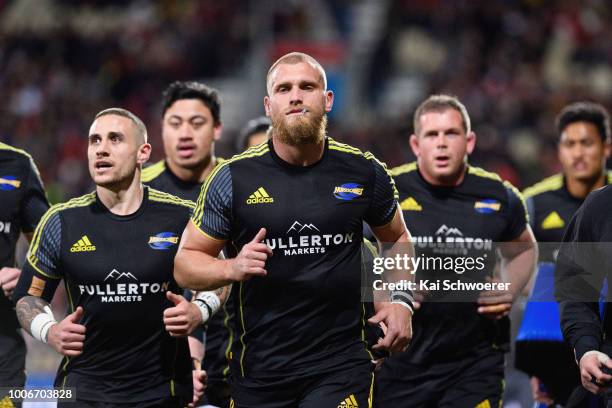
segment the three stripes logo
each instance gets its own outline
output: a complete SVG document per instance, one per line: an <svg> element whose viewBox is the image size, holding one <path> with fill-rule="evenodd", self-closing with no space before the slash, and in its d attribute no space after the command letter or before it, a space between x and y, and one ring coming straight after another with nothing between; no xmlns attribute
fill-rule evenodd
<svg viewBox="0 0 612 408"><path fill-rule="evenodd" d="M273 203L274 202L274 198L269 195L263 187L259 187L254 193L250 195L246 202L248 205L261 204Z"/></svg>
<svg viewBox="0 0 612 408"><path fill-rule="evenodd" d="M352 394L343 401L338 404L337 408L358 408L358 403L353 394Z"/></svg>
<svg viewBox="0 0 612 408"><path fill-rule="evenodd" d="M85 234L84 236L75 243L74 243L70 249L70 252L89 252L94 251L96 250L96 246L92 244L88 237Z"/></svg>

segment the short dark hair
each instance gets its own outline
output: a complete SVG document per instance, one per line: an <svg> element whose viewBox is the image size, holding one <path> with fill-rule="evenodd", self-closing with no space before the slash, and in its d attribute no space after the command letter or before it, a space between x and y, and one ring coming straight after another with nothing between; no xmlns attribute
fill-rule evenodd
<svg viewBox="0 0 612 408"><path fill-rule="evenodd" d="M175 81L169 85L163 93L162 109L162 118L171 105L178 100L187 99L199 99L210 111L215 125L219 125L221 123L220 118L220 99L217 90L202 83L193 81Z"/></svg>
<svg viewBox="0 0 612 408"><path fill-rule="evenodd" d="M147 143L147 130L145 125L140 118L128 110L126 109L116 107L112 107L101 111L96 114L94 120L107 115L115 115L127 118L131 120L136 127L137 131L137 135L142 139L143 143Z"/></svg>
<svg viewBox="0 0 612 408"><path fill-rule="evenodd" d="M465 107L456 96L443 94L437 94L435 95L431 95L416 108L413 119L414 133L418 134L419 121L421 116L426 113L433 112L441 113L449 109L453 109L460 113L462 120L462 126L467 135L471 130L471 124L469 115Z"/></svg>
<svg viewBox="0 0 612 408"><path fill-rule="evenodd" d="M240 150L244 150L247 146L249 137L254 134L268 131L271 125L271 122L269 118L265 116L261 116L256 118L249 120L245 126L241 130L238 137L237 142L237 148Z"/></svg>
<svg viewBox="0 0 612 408"><path fill-rule="evenodd" d="M567 126L573 123L582 121L592 123L598 130L599 135L604 143L610 141L610 118L606 109L601 105L596 103L584 101L580 101L571 104L564 107L555 120L559 138Z"/></svg>

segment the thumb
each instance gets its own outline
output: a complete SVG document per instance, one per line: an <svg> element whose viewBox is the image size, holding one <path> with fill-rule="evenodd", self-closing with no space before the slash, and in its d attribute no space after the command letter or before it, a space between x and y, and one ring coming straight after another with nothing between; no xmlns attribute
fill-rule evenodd
<svg viewBox="0 0 612 408"><path fill-rule="evenodd" d="M182 302L184 300L183 296L172 293L174 292L168 291L167 290L166 295L167 299L174 303L175 306Z"/></svg>
<svg viewBox="0 0 612 408"><path fill-rule="evenodd" d="M83 308L80 305L73 313L68 316L68 318L72 323L76 323L78 324L83 316L84 312Z"/></svg>
<svg viewBox="0 0 612 408"><path fill-rule="evenodd" d="M384 320L385 316L385 312L384 310L380 310L373 316L368 319L368 323L372 325L376 325Z"/></svg>
<svg viewBox="0 0 612 408"><path fill-rule="evenodd" d="M261 228L251 242L259 243L260 242L264 240L266 235L266 230L265 228Z"/></svg>

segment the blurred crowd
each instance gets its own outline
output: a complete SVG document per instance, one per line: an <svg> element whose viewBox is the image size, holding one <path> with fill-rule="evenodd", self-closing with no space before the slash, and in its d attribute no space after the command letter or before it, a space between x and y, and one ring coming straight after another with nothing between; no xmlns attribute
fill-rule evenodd
<svg viewBox="0 0 612 408"><path fill-rule="evenodd" d="M467 106L479 140L471 162L497 172L522 188L557 170L554 117L566 103L587 98L612 109L612 23L612 5L605 0L566 1L529 0L517 1L487 0L285 0L120 1L0 0L0 140L30 151L39 166L52 201L63 200L92 189L85 164L86 134L94 114L105 107L120 106L133 111L146 122L154 147L154 159L162 157L160 137L160 92L173 80L197 79L218 87L223 97L224 138L218 147L218 156L236 153L234 140L241 126L250 118L263 113L265 69L283 51L302 50L320 59L328 70L330 86L337 94L337 104L330 118L330 136L373 152L392 167L412 159L406 139L412 130L411 116L416 105L430 93L444 92L457 95Z"/></svg>

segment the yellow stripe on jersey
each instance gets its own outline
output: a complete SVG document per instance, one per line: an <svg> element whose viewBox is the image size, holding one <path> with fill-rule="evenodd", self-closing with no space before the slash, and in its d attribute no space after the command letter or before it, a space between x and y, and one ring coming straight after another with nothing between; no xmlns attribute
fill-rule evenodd
<svg viewBox="0 0 612 408"><path fill-rule="evenodd" d="M331 138L328 138L328 145L329 149L341 151L358 155L364 156L364 153L359 149L350 145L338 142Z"/></svg>
<svg viewBox="0 0 612 408"><path fill-rule="evenodd" d="M541 194L545 192L557 190L563 187L563 174L559 173L552 176L548 177L533 185L525 189L523 193L524 197L529 198Z"/></svg>
<svg viewBox="0 0 612 408"><path fill-rule="evenodd" d="M41 177L37 167L35 164L33 159L31 155L24 150L17 148L14 147L4 143L0 142L0 150L7 150L15 152L21 154L25 156L30 160L32 167L34 170L39 179L41 179Z"/></svg>
<svg viewBox="0 0 612 408"><path fill-rule="evenodd" d="M95 192L94 192L72 199L65 203L57 204L51 207L42 217L34 233L30 248L28 252L27 258L31 265L36 268L36 265L38 260L35 254L38 249L43 229L50 218L55 214L63 210L71 208L84 207L90 205L95 202L96 199Z"/></svg>
<svg viewBox="0 0 612 408"><path fill-rule="evenodd" d="M165 171L166 167L165 160L162 160L150 166L144 168L141 173L141 181L145 183L153 180L159 176L159 175Z"/></svg>
<svg viewBox="0 0 612 408"><path fill-rule="evenodd" d="M242 333L240 339L242 346L242 350L240 358L240 364L242 377L245 376L243 360L246 352L246 345L244 341L244 337L246 334L246 327L244 321L243 295L243 282L240 282L239 287L239 305L240 319L242 327Z"/></svg>
<svg viewBox="0 0 612 408"><path fill-rule="evenodd" d="M528 223L529 221L529 217L526 202L524 197L522 193L508 181L504 181L503 183L505 187L510 189L519 199L523 207L523 209L525 213L525 218Z"/></svg>
<svg viewBox="0 0 612 408"><path fill-rule="evenodd" d="M151 188L149 188L149 199L153 201L174 204L179 205L193 209L195 208L195 203L189 200L183 199L173 195Z"/></svg>
<svg viewBox="0 0 612 408"><path fill-rule="evenodd" d="M201 224L204 210L204 206L206 199L206 195L211 182L219 171L233 162L243 159L261 156L267 153L269 150L268 144L261 144L248 149L242 153L234 156L230 159L220 162L213 170L206 179L202 187L200 195L197 201L193 216L194 223L199 226Z"/></svg>
<svg viewBox="0 0 612 408"><path fill-rule="evenodd" d="M607 170L606 173L606 178L607 184L612 184L612 170Z"/></svg>
<svg viewBox="0 0 612 408"><path fill-rule="evenodd" d="M399 200L399 194L396 187L395 182L395 181L392 176L385 163L384 163L380 161L370 152L366 152L364 155L365 159L372 160L379 164L385 171L388 176L389 176L393 192L394 198L396 201Z"/></svg>
<svg viewBox="0 0 612 408"><path fill-rule="evenodd" d="M471 174L479 177L486 178L498 181L502 181L501 177L497 174L492 172L487 171L481 168L468 165L468 174Z"/></svg>
<svg viewBox="0 0 612 408"><path fill-rule="evenodd" d="M399 176L399 175L411 172L417 169L417 165L416 160L415 162L411 162L394 168L390 170L390 174L394 177Z"/></svg>

